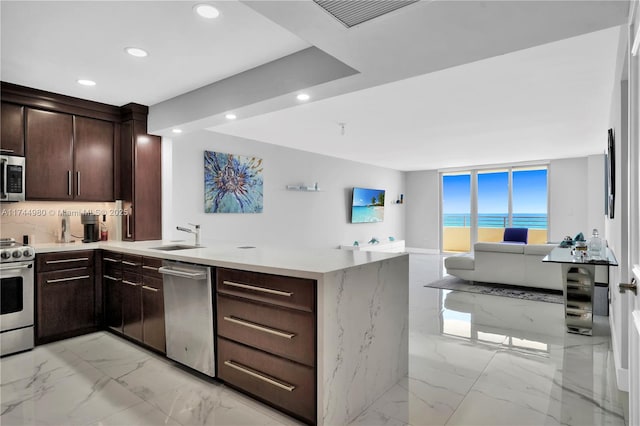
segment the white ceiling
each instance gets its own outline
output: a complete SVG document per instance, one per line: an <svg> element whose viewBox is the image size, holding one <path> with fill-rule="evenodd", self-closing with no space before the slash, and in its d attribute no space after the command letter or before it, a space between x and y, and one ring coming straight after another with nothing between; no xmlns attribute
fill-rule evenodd
<svg viewBox="0 0 640 426"><path fill-rule="evenodd" d="M213 1L223 15L215 21L205 21L192 14L193 1L158 1L120 2L112 1L40 2L3 0L0 4L2 29L1 80L116 105L134 102L151 105L151 122L155 111L176 111L165 115L156 130L165 137L172 126L184 126L189 132L200 128L401 170L417 170L587 155L602 152L614 85L619 26L626 21L629 1L422 1L348 30L311 1ZM258 76L261 66L314 45L359 73L307 88L314 98L301 106L284 88L278 96L258 101L240 92L258 88L233 86L233 76L253 68ZM197 114L197 88L214 83L227 94L237 92L247 105L232 105L239 119L231 123L224 121L225 105L218 105L207 120ZM148 49L151 55L143 60L126 55L123 49L130 44ZM76 78L91 78L99 83L93 88L79 87ZM339 122L347 123L342 136ZM179 95L192 91L194 96Z"/></svg>
<svg viewBox="0 0 640 426"><path fill-rule="evenodd" d="M619 28L609 29L383 85L216 126L214 131L401 170L421 170L484 164L506 163L588 155L606 150L606 139L614 78ZM343 135L340 123L345 123Z"/></svg>
<svg viewBox="0 0 640 426"><path fill-rule="evenodd" d="M206 1L219 9L221 16L214 20L204 20L191 10L197 1L1 1L1 77L4 81L119 106L132 102L151 105L308 47L308 43L265 18L238 1ZM131 46L140 47L150 52L147 58L135 58L125 53L124 49ZM76 82L80 77L98 82L94 87L79 86Z"/></svg>

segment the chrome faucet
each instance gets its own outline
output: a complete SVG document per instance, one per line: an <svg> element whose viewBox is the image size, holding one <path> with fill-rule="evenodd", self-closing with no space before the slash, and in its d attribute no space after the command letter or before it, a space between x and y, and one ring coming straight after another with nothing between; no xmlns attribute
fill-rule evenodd
<svg viewBox="0 0 640 426"><path fill-rule="evenodd" d="M194 230L188 228L177 226L176 227L177 230L189 233L191 233L195 234L195 244L196 246L200 246L200 225L198 224L194 224L188 223L196 229Z"/></svg>

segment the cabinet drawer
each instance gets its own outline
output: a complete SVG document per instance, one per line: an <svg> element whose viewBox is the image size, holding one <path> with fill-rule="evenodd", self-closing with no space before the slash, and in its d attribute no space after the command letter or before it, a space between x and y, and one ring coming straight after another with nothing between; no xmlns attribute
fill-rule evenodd
<svg viewBox="0 0 640 426"><path fill-rule="evenodd" d="M122 260L122 254L120 253L112 252L108 251L104 251L103 256L103 262L105 265L110 264L116 265L120 265Z"/></svg>
<svg viewBox="0 0 640 426"><path fill-rule="evenodd" d="M84 250L82 251L73 251L53 253L39 254L36 257L37 268L38 272L43 272L60 270L74 268L89 267L93 267L94 258L94 254L92 250Z"/></svg>
<svg viewBox="0 0 640 426"><path fill-rule="evenodd" d="M315 312L315 281L313 280L282 276L221 268L217 268L217 292L272 304L310 312Z"/></svg>
<svg viewBox="0 0 640 426"><path fill-rule="evenodd" d="M315 374L314 369L235 343L223 338L218 338L218 358L217 365L218 377L224 381L309 422L316 424L316 397Z"/></svg>
<svg viewBox="0 0 640 426"><path fill-rule="evenodd" d="M108 280L122 280L122 270L121 265L117 264L105 263L103 269L103 277Z"/></svg>
<svg viewBox="0 0 640 426"><path fill-rule="evenodd" d="M158 290L162 291L163 289L163 282L162 278L158 278L145 275L144 274L141 278L142 280L142 284L144 287L148 287L154 290Z"/></svg>
<svg viewBox="0 0 640 426"><path fill-rule="evenodd" d="M123 254L122 257L122 265L123 271L126 271L134 273L141 274L142 272L142 256Z"/></svg>
<svg viewBox="0 0 640 426"><path fill-rule="evenodd" d="M142 273L146 276L155 278L162 279L162 274L158 273L158 268L162 267L163 260L158 258L143 257L142 262Z"/></svg>
<svg viewBox="0 0 640 426"><path fill-rule="evenodd" d="M123 271L122 276L122 283L125 285L134 286L138 286L142 285L142 275L125 271Z"/></svg>
<svg viewBox="0 0 640 426"><path fill-rule="evenodd" d="M39 273L38 276L39 280L43 285L60 284L73 281L90 280L93 287L93 268L82 267L80 268L76 268L57 271L52 271L44 273Z"/></svg>
<svg viewBox="0 0 640 426"><path fill-rule="evenodd" d="M284 309L245 301L220 295L218 298L217 315L218 334L222 336L310 366L315 366L315 323L313 314L289 309Z"/></svg>

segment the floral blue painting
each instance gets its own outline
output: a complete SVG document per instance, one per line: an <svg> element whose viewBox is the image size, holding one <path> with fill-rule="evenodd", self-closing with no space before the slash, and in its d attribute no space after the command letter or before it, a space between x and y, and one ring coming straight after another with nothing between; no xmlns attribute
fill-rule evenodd
<svg viewBox="0 0 640 426"><path fill-rule="evenodd" d="M258 158L217 152L205 151L204 156L205 202L205 213L261 213L263 209L263 194L262 159Z"/></svg>

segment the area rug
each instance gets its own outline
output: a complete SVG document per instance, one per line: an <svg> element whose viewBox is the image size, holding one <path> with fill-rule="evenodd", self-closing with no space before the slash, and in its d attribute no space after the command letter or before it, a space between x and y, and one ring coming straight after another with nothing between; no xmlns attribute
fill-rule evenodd
<svg viewBox="0 0 640 426"><path fill-rule="evenodd" d="M491 295L529 300L563 304L564 300L562 291L537 289L532 288L491 283L474 283L452 276L447 276L443 278L425 285L427 287Z"/></svg>

